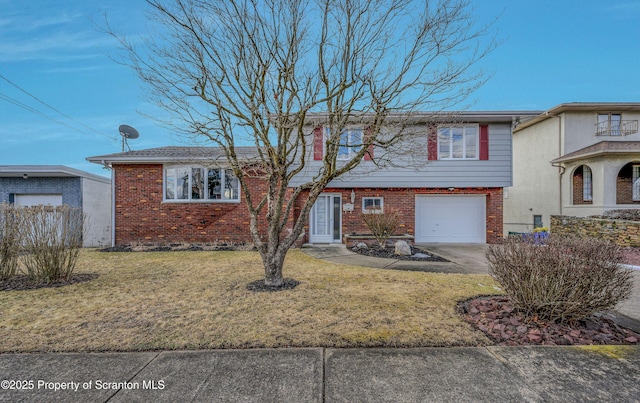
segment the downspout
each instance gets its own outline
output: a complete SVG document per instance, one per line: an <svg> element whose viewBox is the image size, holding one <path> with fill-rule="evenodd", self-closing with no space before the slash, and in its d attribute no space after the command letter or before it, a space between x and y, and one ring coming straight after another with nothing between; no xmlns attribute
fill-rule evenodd
<svg viewBox="0 0 640 403"><path fill-rule="evenodd" d="M107 163L106 161L102 160L101 163L105 168L111 170L111 204L110 208L111 212L111 224L110 233L111 243L111 247L115 247L115 171L112 166Z"/></svg>

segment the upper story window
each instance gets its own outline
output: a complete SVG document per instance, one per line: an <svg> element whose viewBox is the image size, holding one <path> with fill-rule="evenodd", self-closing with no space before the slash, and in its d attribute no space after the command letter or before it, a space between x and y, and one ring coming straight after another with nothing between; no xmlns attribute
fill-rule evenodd
<svg viewBox="0 0 640 403"><path fill-rule="evenodd" d="M355 154L359 152L362 147L363 143L363 131L360 129L351 129L343 132L340 137L340 143L338 151L337 160L347 160L352 158Z"/></svg>
<svg viewBox="0 0 640 403"><path fill-rule="evenodd" d="M617 113L599 113L598 116L596 134L599 135L604 135L617 136L621 135L621 114Z"/></svg>
<svg viewBox="0 0 640 403"><path fill-rule="evenodd" d="M624 136L633 134L638 132L638 120L622 120L622 115L619 113L600 113L597 115L596 132L596 136Z"/></svg>
<svg viewBox="0 0 640 403"><path fill-rule="evenodd" d="M462 125L458 126L442 126L438 127L438 159L478 159L478 153L479 135L478 125Z"/></svg>
<svg viewBox="0 0 640 403"><path fill-rule="evenodd" d="M185 166L165 167L164 196L165 201L206 201L229 202L238 202L240 199L239 182L231 169L225 169L217 168L213 169L201 167Z"/></svg>

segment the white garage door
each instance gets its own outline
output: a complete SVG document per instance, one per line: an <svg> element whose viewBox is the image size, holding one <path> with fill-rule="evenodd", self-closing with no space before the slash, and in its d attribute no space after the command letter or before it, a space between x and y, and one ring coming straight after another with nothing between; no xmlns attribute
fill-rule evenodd
<svg viewBox="0 0 640 403"><path fill-rule="evenodd" d="M35 206L39 205L62 206L62 194L16 194L14 201L15 205L20 206Z"/></svg>
<svg viewBox="0 0 640 403"><path fill-rule="evenodd" d="M477 196L433 196L421 195L416 197L416 227L415 242L463 243L486 243L486 230L485 195Z"/></svg>

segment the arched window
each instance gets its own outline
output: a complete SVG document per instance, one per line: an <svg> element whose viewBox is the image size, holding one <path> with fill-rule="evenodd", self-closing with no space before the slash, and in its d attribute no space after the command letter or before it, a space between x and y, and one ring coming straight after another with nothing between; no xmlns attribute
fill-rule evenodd
<svg viewBox="0 0 640 403"><path fill-rule="evenodd" d="M618 173L616 183L616 204L636 204L640 203L640 162L630 162L622 167Z"/></svg>
<svg viewBox="0 0 640 403"><path fill-rule="evenodd" d="M586 165L581 165L574 171L572 180L573 194L573 204L592 204L593 198L593 189L592 170Z"/></svg>

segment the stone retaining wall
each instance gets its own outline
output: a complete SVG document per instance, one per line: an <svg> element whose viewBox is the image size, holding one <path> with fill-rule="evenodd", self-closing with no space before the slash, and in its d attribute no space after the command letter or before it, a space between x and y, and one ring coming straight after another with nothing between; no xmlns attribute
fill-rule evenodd
<svg viewBox="0 0 640 403"><path fill-rule="evenodd" d="M636 221L578 217L570 216L551 216L551 223L550 232L557 234L572 234L607 239L622 246L627 246L640 247L640 222Z"/></svg>

